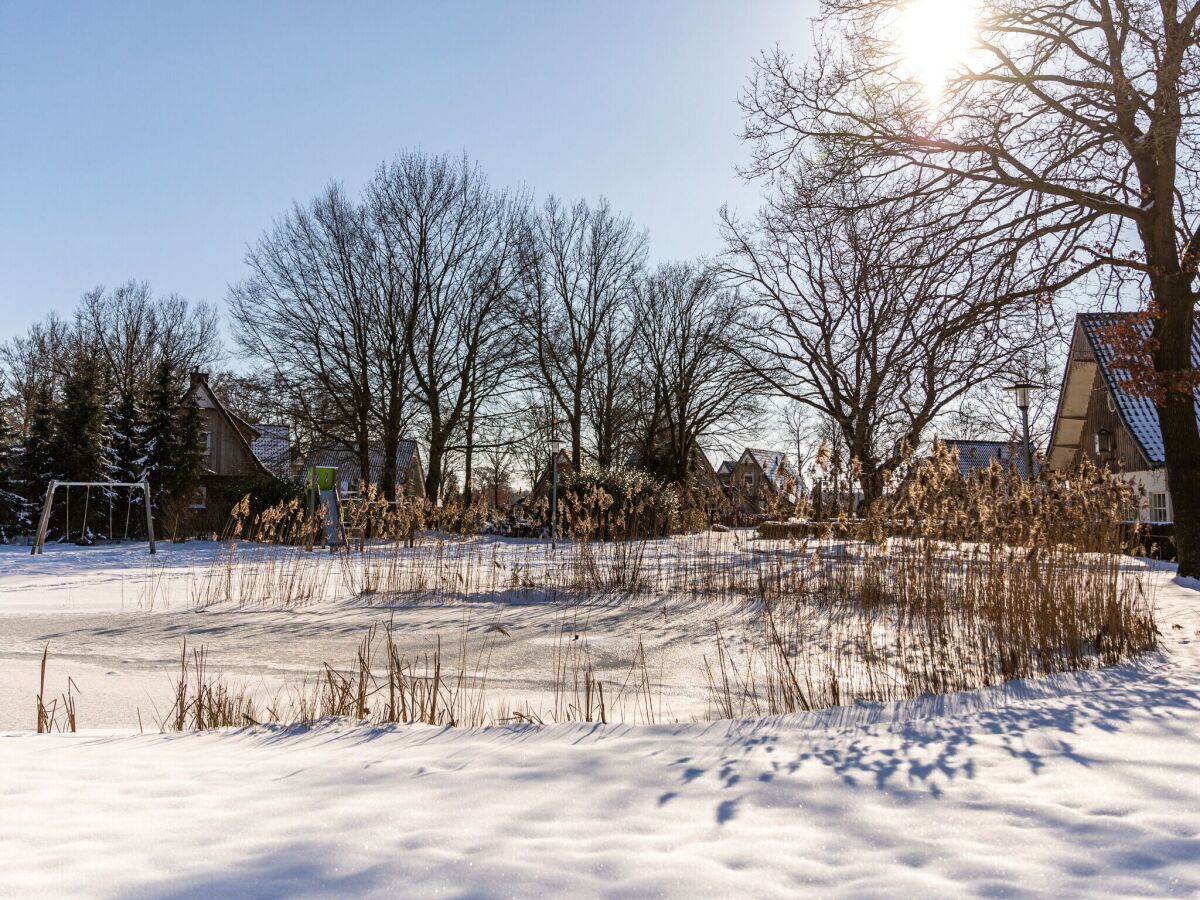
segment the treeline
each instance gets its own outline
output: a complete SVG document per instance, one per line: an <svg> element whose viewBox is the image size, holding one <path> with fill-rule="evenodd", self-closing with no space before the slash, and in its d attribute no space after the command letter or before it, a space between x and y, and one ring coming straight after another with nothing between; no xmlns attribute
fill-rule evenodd
<svg viewBox="0 0 1200 900"><path fill-rule="evenodd" d="M697 459L691 449L702 436L734 436L754 421L763 384L737 342L748 323L744 303L709 264L686 262L647 268L647 235L605 201L567 203L553 196L536 205L525 192L495 188L470 160L409 153L381 166L357 197L336 184L284 214L247 253L248 277L232 290L229 307L236 342L257 371L242 386L246 401L274 420L288 422L300 445L342 444L366 465L373 445L383 447L382 487L391 490L396 444L407 435L419 436L425 446L426 494L435 501L456 490L467 500L489 494L514 475L532 482L546 463L553 422L565 440L576 469L586 459L604 467L634 459L672 483L686 482Z"/></svg>
<svg viewBox="0 0 1200 900"><path fill-rule="evenodd" d="M131 282L109 291L98 288L84 295L71 319L50 317L0 348L0 540L33 530L50 480L135 482L150 480L155 517L168 533L197 493L201 461L199 409L185 400L189 371L212 360L219 350L216 311L204 304L190 304L177 296L155 297L147 284ZM66 496L58 496L50 533L82 539L145 531L141 497L126 491L77 491L68 498L77 505L68 521Z"/></svg>
<svg viewBox="0 0 1200 900"><path fill-rule="evenodd" d="M252 380L270 418L288 421L303 444L342 443L365 462L374 444L389 462L401 437L419 433L427 448L426 494L435 501L458 486L452 472L462 470L464 499L495 489L513 473L534 481L545 463L552 422L567 442L574 469L587 459L601 467L632 460L670 484L688 484L700 459L694 448L731 449L759 424L767 397L790 399L798 462L830 455L870 501L931 426L1046 354L1048 319L1038 307L998 301L1016 290L1008 257L971 239L978 223L948 215L950 204L925 203L916 189L901 202L882 203L841 182L816 189L800 176L781 177L768 187L762 212L749 222L722 215L726 251L715 260L647 266L647 235L607 203L567 202L552 196L537 204L523 191L496 189L470 160L408 152L381 166L356 197L336 184L282 216L246 254L249 276L232 290L229 303L236 341L257 370Z"/></svg>
<svg viewBox="0 0 1200 900"><path fill-rule="evenodd" d="M607 202L567 201L494 186L471 160L407 152L380 166L355 196L336 183L282 214L246 252L247 276L231 288L226 307L245 374L214 379L226 402L247 420L288 425L294 459L316 449L348 450L390 496L400 441L413 437L422 445L427 498L506 503L516 480L534 484L546 469L552 437L564 438L574 469L634 463L677 491L686 507L706 450L738 451L762 426L773 397L788 400L782 425L801 470L823 470L837 489L873 501L932 425L982 398L985 412L999 407L986 396L1047 353L1047 306L1012 302L1029 285L1005 250L978 246L976 220L951 215L952 201L926 202L916 183L889 202L842 180L816 180L807 169L782 174L768 184L762 210L749 221L722 213L724 252L714 259L648 265L648 235ZM195 493L198 450L190 406L181 405L189 370L218 356L215 311L132 284L86 295L73 321L49 320L4 347L3 493L9 527L24 527L49 478L152 480L158 516L175 517Z"/></svg>

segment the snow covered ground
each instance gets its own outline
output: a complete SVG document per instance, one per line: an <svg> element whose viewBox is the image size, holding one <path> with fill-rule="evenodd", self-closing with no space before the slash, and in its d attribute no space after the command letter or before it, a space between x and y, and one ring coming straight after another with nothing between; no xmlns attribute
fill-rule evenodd
<svg viewBox="0 0 1200 900"><path fill-rule="evenodd" d="M193 608L185 598L194 555L211 550L169 547L152 565L138 549L53 548L32 564L14 548L0 549L0 717L0 813L0 896L324 896L377 895L527 896L532 894L718 896L1200 896L1200 584L1178 582L1166 567L1146 571L1156 590L1163 651L1118 668L894 705L862 705L791 717L703 724L510 726L456 730L425 727L372 728L336 723L309 730L264 728L197 735L138 734L126 706L166 679L180 636L203 641L246 677L278 678L308 669L315 657L346 658L378 608L347 604L294 611L281 638L276 610ZM49 640L51 672L70 672L83 691L79 735L31 735L36 658ZM679 627L687 607L665 612L649 600L643 610L596 610L617 643L643 632L657 649L694 665L696 628ZM518 639L497 677L503 678L557 626L542 603L499 609L471 607L479 623L503 615ZM415 607L414 636L461 621L464 603Z"/></svg>
<svg viewBox="0 0 1200 900"><path fill-rule="evenodd" d="M553 705L554 667L565 643L587 648L595 673L609 685L610 718L645 721L636 701L612 696L611 685L626 683L642 645L655 685L655 722L705 719L709 706L703 654L713 652L716 616L731 633L748 612L646 591L614 602L601 596L585 604L550 601L542 590L508 590L513 570L540 578L548 564L544 545L483 541L459 551L435 572L429 546L400 550L401 560L432 571L420 578L393 579L409 587L418 579L427 586L395 603L376 593L356 595L359 560L289 550L283 571L310 584L319 572L320 597L295 608L276 604L198 603L225 580L220 545L202 542L180 545L162 544L154 557L143 546L101 547L49 546L41 557L29 557L27 548L0 546L0 730L22 730L33 726L41 654L48 646L47 697L60 696L69 676L77 687L80 728L139 727L154 730L170 704L183 641L207 648L209 669L269 700L312 681L325 664L350 667L360 641L372 625L393 624L396 645L411 658L431 651L440 639L448 661L465 645L471 665L482 650L487 654L487 693L496 707L527 704L538 711ZM258 587L265 582L249 575L268 566L253 547L237 570ZM462 572L479 582L460 588ZM379 556L383 567L394 558L390 550Z"/></svg>

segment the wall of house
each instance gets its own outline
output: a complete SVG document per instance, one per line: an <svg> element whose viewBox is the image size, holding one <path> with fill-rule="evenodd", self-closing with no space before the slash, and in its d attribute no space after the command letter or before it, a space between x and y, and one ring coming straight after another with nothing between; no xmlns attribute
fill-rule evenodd
<svg viewBox="0 0 1200 900"><path fill-rule="evenodd" d="M1122 478L1133 487L1137 521L1141 522L1170 523L1175 520L1168 486L1166 469L1160 468L1123 473ZM1151 508L1154 494L1162 494L1165 507L1165 516Z"/></svg>
<svg viewBox="0 0 1200 900"><path fill-rule="evenodd" d="M1130 472L1150 470L1149 465L1131 434L1120 418L1106 382L1097 368L1093 381L1086 415L1080 439L1080 445L1073 463L1078 464L1083 457L1098 465ZM1113 437L1114 453L1097 456L1095 452L1095 435L1102 429L1106 429Z"/></svg>
<svg viewBox="0 0 1200 900"><path fill-rule="evenodd" d="M774 494L773 488L763 475L759 466L748 454L744 454L735 465L730 480L731 501L734 513L744 516L752 516L764 514Z"/></svg>
<svg viewBox="0 0 1200 900"><path fill-rule="evenodd" d="M203 391L197 391L197 401L200 408L201 430L209 434L209 452L202 462L203 466L222 476L234 476L239 477L253 475L259 471L239 434L222 414L211 405Z"/></svg>
<svg viewBox="0 0 1200 900"><path fill-rule="evenodd" d="M425 475L419 451L414 451L412 458L409 463L405 477L405 482L402 488L403 495L409 499L422 499L426 497L425 485L424 483Z"/></svg>

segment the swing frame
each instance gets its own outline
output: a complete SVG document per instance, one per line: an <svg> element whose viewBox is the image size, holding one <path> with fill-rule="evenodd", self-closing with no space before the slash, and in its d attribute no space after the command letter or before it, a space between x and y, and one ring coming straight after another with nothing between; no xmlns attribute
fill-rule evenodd
<svg viewBox="0 0 1200 900"><path fill-rule="evenodd" d="M151 503L150 486L147 481L133 482L102 482L62 481L52 480L48 486L34 543L31 549L31 555L42 554L51 514L55 492L59 487L118 488L140 489L144 494L149 553L155 554L156 550Z"/></svg>

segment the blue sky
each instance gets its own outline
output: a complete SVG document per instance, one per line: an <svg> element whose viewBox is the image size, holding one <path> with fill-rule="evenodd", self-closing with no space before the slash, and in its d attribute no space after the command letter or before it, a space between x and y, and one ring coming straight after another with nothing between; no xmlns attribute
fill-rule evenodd
<svg viewBox="0 0 1200 900"><path fill-rule="evenodd" d="M719 248L715 217L723 201L747 212L756 205L758 186L742 184L733 168L748 156L737 136L741 120L735 101L757 52L777 42L802 54L817 0L601 2L249 3L24 3L0 2L0 340L52 310L68 311L87 288L137 278L150 280L156 290L221 303L227 284L241 278L243 249L294 200L306 200L332 179L357 190L380 161L403 149L470 154L497 184L525 184L539 195L606 197L650 230L652 260L711 254Z"/></svg>

